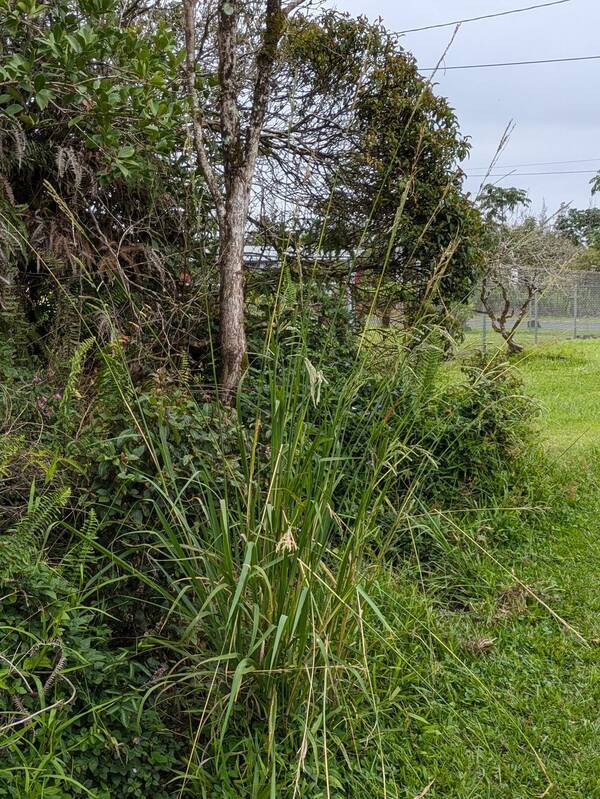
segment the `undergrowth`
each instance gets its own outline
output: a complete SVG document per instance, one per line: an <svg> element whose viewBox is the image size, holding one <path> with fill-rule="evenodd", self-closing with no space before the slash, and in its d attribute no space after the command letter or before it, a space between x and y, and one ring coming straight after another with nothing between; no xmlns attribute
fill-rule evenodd
<svg viewBox="0 0 600 799"><path fill-rule="evenodd" d="M536 412L511 366L478 359L466 364L463 378L449 383L436 334L398 349L384 375L344 343L340 356L355 363L341 378L321 368L319 352L300 326L287 327L253 358L236 410L223 409L188 373L159 372L140 385L131 379L118 340L102 346L88 339L76 351L64 382L44 404L31 400L29 425L38 431L35 441L9 429L1 455L5 493L14 500L1 548L5 616L2 627L2 772L4 796L112 796L285 797L405 796L409 786L428 782L427 752L438 736L453 736L461 728L461 704L453 698L455 673L482 706L490 694L442 623L446 612L465 612L477 600L487 579L484 565L501 546L519 544L526 516L543 514L549 491L523 475L541 472L531 425ZM31 393L51 393L44 375L29 383ZM24 461L37 471L24 498ZM478 731L472 745L485 745L486 732ZM510 709L501 710L510 727Z"/></svg>

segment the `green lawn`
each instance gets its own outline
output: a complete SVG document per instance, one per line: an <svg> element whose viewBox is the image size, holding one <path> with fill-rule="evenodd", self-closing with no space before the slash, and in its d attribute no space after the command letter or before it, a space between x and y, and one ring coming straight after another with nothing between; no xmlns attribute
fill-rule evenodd
<svg viewBox="0 0 600 799"><path fill-rule="evenodd" d="M541 322L536 335L535 329L528 328L525 324L521 325L515 337L516 341L527 348L536 344L556 344L561 342L573 340L575 331L572 318L556 318ZM600 329L598 325L598 318L584 317L577 320L577 340L600 340ZM465 334L464 346L468 349L481 348L483 343L483 330L481 325L470 325ZM502 337L491 329L489 322L486 331L486 342L489 347L501 346L503 342Z"/></svg>
<svg viewBox="0 0 600 799"><path fill-rule="evenodd" d="M600 444L600 340L583 340L533 347L525 351L520 363L527 387L541 401L543 410L541 419L543 434L553 454L572 453L584 454Z"/></svg>
<svg viewBox="0 0 600 799"><path fill-rule="evenodd" d="M533 796L560 799L600 799L600 482L600 470L595 463L594 446L600 443L600 342L581 341L541 347L525 353L520 364L528 389L541 401L544 438L552 460L546 476L549 510L524 514L508 531L494 528L493 515L476 545L459 545L455 575L464 584L468 574L471 595L465 607L443 606L433 631L448 644L448 651L431 673L444 698L430 703L422 749L417 765L418 775L406 796L414 796L433 780L426 794L429 799L525 799ZM494 536L509 535L506 544L494 545Z"/></svg>
<svg viewBox="0 0 600 799"><path fill-rule="evenodd" d="M518 339L525 347L523 354L512 361L518 366L524 379L527 390L539 401L541 408L539 424L542 437L552 457L556 458L586 455L596 447L600 447L600 339L572 340L545 342L534 345L532 337L522 336ZM461 358L480 348L480 341L468 333L460 349ZM491 355L498 351L499 357L505 357L505 347L500 345L500 336L496 341L490 344L487 351Z"/></svg>

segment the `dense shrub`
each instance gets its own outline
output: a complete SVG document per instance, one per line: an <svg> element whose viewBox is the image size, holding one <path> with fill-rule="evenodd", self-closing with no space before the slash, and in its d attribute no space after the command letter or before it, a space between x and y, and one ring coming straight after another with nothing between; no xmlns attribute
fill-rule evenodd
<svg viewBox="0 0 600 799"><path fill-rule="evenodd" d="M96 609L81 604L81 596L64 561L57 569L43 563L31 565L3 582L3 617L0 632L4 657L0 671L0 724L2 731L2 778L0 782L0 797L35 799L92 796L96 799L111 799L116 796L143 799L150 792L159 799L172 796L167 784L181 764L183 742L165 729L165 716L150 705L140 709L139 695L150 686L161 663L155 656L133 659L130 652L116 646L110 629Z"/></svg>
<svg viewBox="0 0 600 799"><path fill-rule="evenodd" d="M501 496L507 485L514 485L522 479L530 454L537 449L534 424L537 408L534 402L526 393L517 371L504 360L477 355L462 366L463 380L449 385L443 396L433 409L432 419L426 421L421 443L432 455L436 464L428 494L433 501L447 501L457 497L469 497L484 502Z"/></svg>

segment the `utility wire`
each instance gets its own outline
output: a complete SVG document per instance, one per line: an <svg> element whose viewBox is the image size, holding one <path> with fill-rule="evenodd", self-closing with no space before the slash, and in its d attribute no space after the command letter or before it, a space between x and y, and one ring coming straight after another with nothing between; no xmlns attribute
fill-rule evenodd
<svg viewBox="0 0 600 799"><path fill-rule="evenodd" d="M600 158L588 158L586 159L569 160L559 161L535 162L531 162L515 164L497 164L496 169L508 169L539 166L587 163L596 161L600 161ZM485 171L488 167L483 167L479 168L475 167L470 167L476 171Z"/></svg>
<svg viewBox="0 0 600 799"><path fill-rule="evenodd" d="M533 60L509 62L504 62L484 64L471 64L465 65L443 66L432 68L420 69L421 72L433 72L451 70L460 70L503 67L542 64L589 61L592 60L600 60L600 55L593 55L591 56L577 57L550 59Z"/></svg>
<svg viewBox="0 0 600 799"><path fill-rule="evenodd" d="M399 31L396 33L403 34L424 31L454 26L460 24L478 21L520 13L562 4L572 1L570 0L555 0L552 2L548 2L517 9L500 12L443 23Z"/></svg>
<svg viewBox="0 0 600 799"><path fill-rule="evenodd" d="M469 177L477 178L494 177L514 177L540 175L561 175L584 174L598 174L599 170L579 170L557 171L520 172L515 172L491 173L488 175L484 174L464 173Z"/></svg>

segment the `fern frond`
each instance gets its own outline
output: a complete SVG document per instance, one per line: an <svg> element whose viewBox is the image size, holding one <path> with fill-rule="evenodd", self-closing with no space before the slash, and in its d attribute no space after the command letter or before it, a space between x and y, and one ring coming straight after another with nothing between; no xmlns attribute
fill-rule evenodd
<svg viewBox="0 0 600 799"><path fill-rule="evenodd" d="M41 547L42 537L59 517L69 498L71 493L69 488L64 488L43 496L35 496L35 484L33 484L26 514L19 520L18 524L0 539L0 577L6 577L25 570L34 563Z"/></svg>
<svg viewBox="0 0 600 799"><path fill-rule="evenodd" d="M282 309L291 308L295 306L297 299L297 287L292 278L290 270L286 265L282 276L281 287L281 300Z"/></svg>
<svg viewBox="0 0 600 799"><path fill-rule="evenodd" d="M9 473L9 466L11 463L22 450L24 445L24 436L5 435L0 441L0 477L6 477Z"/></svg>
<svg viewBox="0 0 600 799"><path fill-rule="evenodd" d="M96 387L97 405L107 407L113 411L118 408L123 406L123 398L130 398L132 391L131 380L119 341L114 339L107 347L103 348L101 354L102 360Z"/></svg>
<svg viewBox="0 0 600 799"><path fill-rule="evenodd" d="M99 521L94 510L95 509L91 509L88 514L80 533L81 539L75 546L70 549L61 562L61 570L65 579L71 582L75 581L76 576L81 581L84 576L89 565L94 551L94 544L97 539L99 525Z"/></svg>
<svg viewBox="0 0 600 799"><path fill-rule="evenodd" d="M71 422L76 414L76 408L74 408L74 400L77 396L79 383L85 360L87 355L95 343L95 339L91 337L82 342L77 348L71 359L68 377L63 390L63 394L59 405L57 421L64 433L68 433L71 426Z"/></svg>
<svg viewBox="0 0 600 799"><path fill-rule="evenodd" d="M181 382L184 386L189 387L192 381L192 372L189 358L186 352L181 355L181 361L179 369L179 377Z"/></svg>

